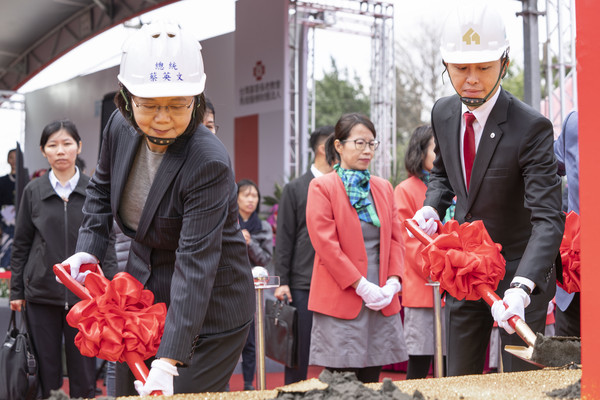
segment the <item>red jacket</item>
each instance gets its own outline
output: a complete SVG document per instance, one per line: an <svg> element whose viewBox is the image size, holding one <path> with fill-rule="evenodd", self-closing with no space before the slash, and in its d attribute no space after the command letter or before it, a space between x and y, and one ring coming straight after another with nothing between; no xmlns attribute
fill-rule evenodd
<svg viewBox="0 0 600 400"><path fill-rule="evenodd" d="M427 281L426 275L422 273L423 262L420 253L424 247L418 239L409 237L405 228L402 233L406 249L405 258L405 268L403 280L402 295L402 305L406 307L433 307L432 292L432 286L426 286ZM401 221L412 218L417 210L422 208L427 187L418 177L412 176L403 181L395 188L394 193L395 202L399 213L399 217Z"/></svg>
<svg viewBox="0 0 600 400"><path fill-rule="evenodd" d="M342 319L355 319L359 313L362 305L362 300L351 285L362 277L367 275L368 261L359 218L356 211L351 205L341 178L335 173L330 173L311 181L307 202L307 226L311 241L316 252L311 283L308 306L310 310ZM389 182L373 175L370 180L370 188L380 222L380 258L379 285L383 286L389 277L394 275L402 277L404 260L404 246L402 238L403 227L398 218L398 213L393 200L393 188ZM391 303L381 311L387 316L400 312L400 301L396 295Z"/></svg>

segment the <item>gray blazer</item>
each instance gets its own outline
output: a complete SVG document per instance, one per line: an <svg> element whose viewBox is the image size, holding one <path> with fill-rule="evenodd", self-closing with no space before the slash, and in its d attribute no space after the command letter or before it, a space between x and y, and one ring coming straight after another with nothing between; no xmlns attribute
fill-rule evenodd
<svg viewBox="0 0 600 400"><path fill-rule="evenodd" d="M432 111L432 123L436 145L436 156L424 204L434 207L440 214L444 214L454 195L458 196L454 218L460 223L482 220L492 239L502 245L502 253L509 264L517 266L515 270L507 270L504 280L510 282L514 275L523 276L535 282L537 289L553 297L556 275L555 263L564 228L564 215L561 211L561 184L557 174L557 163L553 153L553 130L550 121L536 111L502 89L485 125L474 163L468 194L461 169L460 146L461 102L457 95L443 98L436 102Z"/></svg>
<svg viewBox="0 0 600 400"><path fill-rule="evenodd" d="M111 117L104 132L100 156L96 170L87 189L87 197L84 207L84 218L80 231L76 250L98 255L105 252L111 227L114 219L125 234L133 239L126 270L154 293L156 302L166 302L168 309L164 332L157 356L171 358L187 363L194 344L202 335L214 335L240 327L250 321L255 311L254 287L244 239L238 225L237 190L227 151L219 139L201 125L194 133L180 136L167 150L157 172L142 212L137 232L124 226L118 212L124 188L142 137L131 126L116 110Z"/></svg>

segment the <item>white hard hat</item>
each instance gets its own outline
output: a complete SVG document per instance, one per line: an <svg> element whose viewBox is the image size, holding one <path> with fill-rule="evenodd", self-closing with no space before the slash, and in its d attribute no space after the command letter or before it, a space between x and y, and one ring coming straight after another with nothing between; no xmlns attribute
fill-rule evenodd
<svg viewBox="0 0 600 400"><path fill-rule="evenodd" d="M509 48L509 42L507 37L504 23L499 12L486 1L479 0L475 1L467 1L463 0L449 15L445 23L442 34L440 50L444 62L462 64L487 62L499 60Z"/></svg>
<svg viewBox="0 0 600 400"><path fill-rule="evenodd" d="M206 77L201 52L201 46L195 38L177 25L160 21L145 25L127 40L123 46L123 51L118 79L132 94L141 97L159 97L192 96L200 94L204 91Z"/></svg>

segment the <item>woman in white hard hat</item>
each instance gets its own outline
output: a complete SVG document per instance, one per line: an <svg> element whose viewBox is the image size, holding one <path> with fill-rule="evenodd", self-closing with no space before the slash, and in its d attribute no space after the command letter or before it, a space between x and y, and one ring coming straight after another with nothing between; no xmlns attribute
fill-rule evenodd
<svg viewBox="0 0 600 400"><path fill-rule="evenodd" d="M155 294L155 302L166 302L168 309L163 336L145 385L135 381L126 365L117 365L117 396L150 394L154 390L160 390L165 394L225 391L246 339L255 308L253 282L244 239L238 225L237 190L227 151L219 140L201 124L205 108L204 95L205 76L199 42L177 26L164 23L153 23L144 26L125 44L118 78L122 87L115 99L119 110L112 115L103 134L102 148L97 167L88 187L83 219L75 254L62 263L71 265L71 274L81 282L84 274L78 272L81 264L101 261L108 245L108 236L114 219L125 234L133 239L126 270Z"/></svg>
<svg viewBox="0 0 600 400"><path fill-rule="evenodd" d="M459 300L451 296L446 296L447 371L449 376L482 373L485 360L485 353L494 320L499 323L502 343L522 345L522 341L506 321L514 315L520 315L535 332L544 333L547 307L555 292L557 257L564 227L564 215L561 211L561 185L553 152L553 130L551 122L537 111L500 87L500 81L508 66L508 41L501 15L487 1L461 1L448 18L442 34L441 54L456 94L437 101L432 111L432 125L436 146L436 155L423 207L415 213L414 219L431 235L437 228L435 220L445 213L456 194L455 219L460 223L482 220L492 239L502 245L502 253L506 261L506 272L496 291L502 299L490 309L484 301ZM503 366L505 371L521 371L535 367L503 351Z"/></svg>

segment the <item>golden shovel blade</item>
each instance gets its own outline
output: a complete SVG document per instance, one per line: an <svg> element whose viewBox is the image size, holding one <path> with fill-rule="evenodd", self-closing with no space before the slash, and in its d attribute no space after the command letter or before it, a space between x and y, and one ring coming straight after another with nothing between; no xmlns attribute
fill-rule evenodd
<svg viewBox="0 0 600 400"><path fill-rule="evenodd" d="M527 362L537 366L541 368L545 368L545 365L540 364L532 360L533 346L524 346L506 345L504 348L505 351Z"/></svg>

